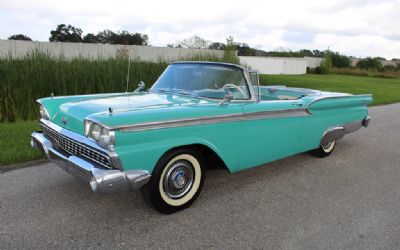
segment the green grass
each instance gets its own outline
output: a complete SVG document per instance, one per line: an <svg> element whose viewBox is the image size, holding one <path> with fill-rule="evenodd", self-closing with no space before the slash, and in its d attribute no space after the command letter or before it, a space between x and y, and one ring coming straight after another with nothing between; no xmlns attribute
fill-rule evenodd
<svg viewBox="0 0 400 250"><path fill-rule="evenodd" d="M31 148L30 141L30 134L34 131L39 129L39 125L38 121L20 121L13 123L0 123L0 169L6 165L24 162L43 158L43 155L37 151Z"/></svg>
<svg viewBox="0 0 400 250"><path fill-rule="evenodd" d="M308 74L306 75L297 75L293 76L287 75L260 75L260 84L265 85L284 85L292 87L297 87L314 89L326 91L331 91L355 94L373 94L373 105L377 105L388 104L396 102L400 102L400 78L394 79L387 79L371 77L340 75L331 74L327 75Z"/></svg>

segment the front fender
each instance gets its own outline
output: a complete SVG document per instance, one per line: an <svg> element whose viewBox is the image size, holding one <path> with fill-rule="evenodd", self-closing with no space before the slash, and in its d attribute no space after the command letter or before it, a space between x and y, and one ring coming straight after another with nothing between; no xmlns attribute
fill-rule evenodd
<svg viewBox="0 0 400 250"><path fill-rule="evenodd" d="M129 170L140 169L149 171L151 173L157 162L164 153L171 149L187 145L198 144L206 146L212 150L220 157L227 167L229 171L234 172L239 163L241 149L240 140L240 122L234 122L230 123L212 124L198 126L189 126L185 127L135 132L116 132L116 145L115 150L119 156L124 170Z"/></svg>
<svg viewBox="0 0 400 250"><path fill-rule="evenodd" d="M133 145L135 146L128 146L120 147L116 150L120 158L124 170L130 170L139 169L148 170L151 174L158 160L168 151L173 148L196 144L206 146L215 152L224 162L229 169L233 168L237 162L233 159L229 161L229 157L226 157L222 151L215 145L211 142L201 138L193 137L188 137L184 138L181 138L138 144Z"/></svg>

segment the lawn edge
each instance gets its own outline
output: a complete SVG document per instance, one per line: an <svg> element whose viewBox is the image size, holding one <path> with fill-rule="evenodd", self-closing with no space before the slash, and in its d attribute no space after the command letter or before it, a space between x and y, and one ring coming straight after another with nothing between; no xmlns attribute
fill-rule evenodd
<svg viewBox="0 0 400 250"><path fill-rule="evenodd" d="M38 159L40 160L36 160L19 163L7 165L4 165L0 166L0 174L2 174L11 171L23 168L32 167L38 166L45 163L49 163L49 160L47 159Z"/></svg>

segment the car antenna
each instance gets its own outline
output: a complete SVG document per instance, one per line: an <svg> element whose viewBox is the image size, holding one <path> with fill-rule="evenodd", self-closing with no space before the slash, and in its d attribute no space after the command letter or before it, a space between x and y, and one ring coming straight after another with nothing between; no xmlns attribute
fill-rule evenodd
<svg viewBox="0 0 400 250"><path fill-rule="evenodd" d="M127 93L129 89L129 85L130 71L130 59L129 50L128 52L128 64L127 75L126 86L126 90L125 92Z"/></svg>
<svg viewBox="0 0 400 250"><path fill-rule="evenodd" d="M126 89L125 93L126 93L128 101L129 109L131 106L130 99L128 95L129 86L130 74L130 50L128 47L128 65L127 74Z"/></svg>

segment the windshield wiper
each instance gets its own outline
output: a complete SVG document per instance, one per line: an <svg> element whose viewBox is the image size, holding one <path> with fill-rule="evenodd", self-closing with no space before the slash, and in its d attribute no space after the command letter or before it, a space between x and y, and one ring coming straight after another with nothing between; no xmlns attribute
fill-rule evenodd
<svg viewBox="0 0 400 250"><path fill-rule="evenodd" d="M161 93L169 93L182 95L189 96L200 97L197 94L187 91L181 89L171 88L161 88L152 90L153 91Z"/></svg>
<svg viewBox="0 0 400 250"><path fill-rule="evenodd" d="M154 92L163 93L173 93L172 90L173 89L165 88L158 88L156 89L151 89L150 91Z"/></svg>
<svg viewBox="0 0 400 250"><path fill-rule="evenodd" d="M192 93L191 92L180 89L174 89L174 93L180 94L183 95L192 95Z"/></svg>

